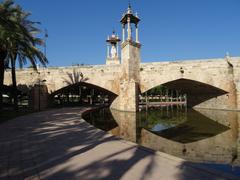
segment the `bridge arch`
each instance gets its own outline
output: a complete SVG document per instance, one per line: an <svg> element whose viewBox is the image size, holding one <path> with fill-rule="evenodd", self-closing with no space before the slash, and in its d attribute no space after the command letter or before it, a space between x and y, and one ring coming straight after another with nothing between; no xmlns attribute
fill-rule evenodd
<svg viewBox="0 0 240 180"><path fill-rule="evenodd" d="M180 79L170 80L172 81L163 82L159 84L152 86L154 87L151 86L148 88L143 92L142 93L146 92L160 85L161 85L171 90L176 90L180 93L182 94L186 94L187 96L188 101L187 102L189 107L193 107L202 103L213 98L217 98L218 97L230 93L227 91L214 86L202 82L184 78L178 78Z"/></svg>
<svg viewBox="0 0 240 180"><path fill-rule="evenodd" d="M91 101L95 102L97 97L98 99L98 103L101 103L99 99L100 98L105 99L107 98L109 105L110 105L117 96L118 95L106 89L91 83L85 82L79 82L77 83L69 84L49 94L49 98L53 100L57 96L59 99L62 95L66 97L67 101L69 101L69 96L71 97L78 96L79 100L82 99L80 100L91 98Z"/></svg>

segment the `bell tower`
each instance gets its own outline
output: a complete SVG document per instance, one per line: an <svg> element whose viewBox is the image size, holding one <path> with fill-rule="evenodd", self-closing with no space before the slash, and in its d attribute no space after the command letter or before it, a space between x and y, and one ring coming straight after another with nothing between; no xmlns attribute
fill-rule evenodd
<svg viewBox="0 0 240 180"><path fill-rule="evenodd" d="M121 50L122 64L122 68L123 78L137 82L139 82L140 55L140 51L141 45L139 41L139 39L138 24L140 20L136 12L136 15L134 15L130 4L129 5L127 11L122 17L121 21L120 21L122 25L122 39ZM135 29L135 38L133 38L134 32L134 27ZM127 30L127 36L125 39L125 33Z"/></svg>
<svg viewBox="0 0 240 180"><path fill-rule="evenodd" d="M119 64L120 64L119 55L119 42L121 41L117 35L115 35L115 31L114 30L112 34L109 38L109 35L106 41L107 43L107 52L106 65Z"/></svg>
<svg viewBox="0 0 240 180"><path fill-rule="evenodd" d="M139 41L138 22L139 24L140 20L137 14L134 15L133 11L130 4L129 5L127 11L123 15L120 21L122 25L122 32L121 55L121 71L119 89L119 95L117 99L113 103L111 107L118 110L134 112L138 111L139 93L139 87L140 77L139 73L140 69L140 51L141 45ZM127 32L127 36L125 38L125 32ZM135 38L132 37L135 35Z"/></svg>
<svg viewBox="0 0 240 180"><path fill-rule="evenodd" d="M139 43L139 39L138 24L140 20L136 12L134 16L133 12L131 8L131 5L129 4L128 8L126 13L124 13L120 22L121 22L122 26L122 37L123 43L125 40L125 32L127 27L127 36L126 40L129 41L131 40L134 41L132 37L132 33L133 33L132 29L132 25L136 26L135 27L135 42L138 43Z"/></svg>

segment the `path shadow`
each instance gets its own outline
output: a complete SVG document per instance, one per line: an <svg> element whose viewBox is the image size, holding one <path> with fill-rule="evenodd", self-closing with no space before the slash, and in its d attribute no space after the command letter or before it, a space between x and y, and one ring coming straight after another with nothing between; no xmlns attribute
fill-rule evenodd
<svg viewBox="0 0 240 180"><path fill-rule="evenodd" d="M0 179L24 179L28 178L33 179L120 179L128 178L133 179L152 179L153 175L155 179L163 179L167 178L180 179L219 179L218 174L202 170L197 163L183 162L179 163L171 158L161 157L153 151L145 150L140 146L126 143L126 141L121 140L93 127L81 119L81 112L86 109L73 108L66 108L56 110L33 114L0 124Z"/></svg>
<svg viewBox="0 0 240 180"><path fill-rule="evenodd" d="M125 173L141 160L149 156L153 156L155 153L147 153L143 151L136 146L124 147L120 150L116 149L109 154L104 152L100 159L96 159L86 164L84 162L78 161L78 157L83 156L98 147L98 146L107 142L118 142L119 138L111 136L102 131L97 129L85 122L81 120L81 111L77 108L69 108L51 111L47 111L43 113L36 113L7 122L0 125L0 158L1 162L0 177L6 179L11 178L22 179L32 177L40 178L44 177L48 179L118 179L124 176ZM144 171L143 178L149 173L154 165L154 160L153 157ZM64 167L72 162L76 164L76 168L72 168ZM128 152L131 152L131 156L127 158L120 158ZM101 173L106 171L108 173Z"/></svg>

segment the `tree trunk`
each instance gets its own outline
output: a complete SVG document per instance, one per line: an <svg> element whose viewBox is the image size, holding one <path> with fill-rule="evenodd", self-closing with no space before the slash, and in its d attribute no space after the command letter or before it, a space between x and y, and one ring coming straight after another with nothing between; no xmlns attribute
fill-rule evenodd
<svg viewBox="0 0 240 180"><path fill-rule="evenodd" d="M5 64L4 61L6 59L7 53L6 51L1 50L1 47L0 49L0 110L2 109L3 105L3 95L2 97L3 93L3 89L4 77Z"/></svg>
<svg viewBox="0 0 240 180"><path fill-rule="evenodd" d="M15 63L15 59L17 58L11 58L11 63L12 69L11 67L12 79L12 89L13 87L12 91L14 92L12 92L14 100L14 110L18 110L18 102L17 93L16 78Z"/></svg>

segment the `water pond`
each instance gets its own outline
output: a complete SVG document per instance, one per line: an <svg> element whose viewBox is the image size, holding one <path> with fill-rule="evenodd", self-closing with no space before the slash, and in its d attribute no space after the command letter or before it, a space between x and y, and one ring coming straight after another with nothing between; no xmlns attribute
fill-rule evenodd
<svg viewBox="0 0 240 180"><path fill-rule="evenodd" d="M240 176L240 126L240 112L214 110L200 109L196 110L192 109L168 107L162 107L159 109L155 109L136 113L122 112L106 108L95 110L89 113L85 114L83 118L88 122L94 126L126 140L134 142L146 147L182 158L188 161L213 168L219 169Z"/></svg>

